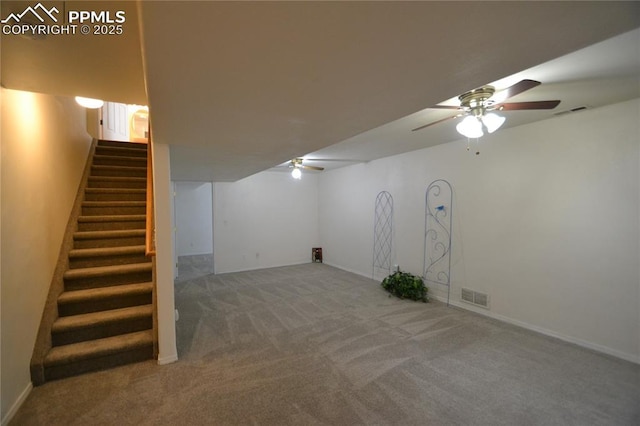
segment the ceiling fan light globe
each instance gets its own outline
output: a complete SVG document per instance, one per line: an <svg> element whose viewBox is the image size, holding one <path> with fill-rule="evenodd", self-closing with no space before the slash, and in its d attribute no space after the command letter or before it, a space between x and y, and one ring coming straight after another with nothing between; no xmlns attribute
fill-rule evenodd
<svg viewBox="0 0 640 426"><path fill-rule="evenodd" d="M482 130L482 123L474 116L467 116L456 126L456 130L462 135L468 138L481 138L484 134Z"/></svg>
<svg viewBox="0 0 640 426"><path fill-rule="evenodd" d="M292 170L291 175L294 179L301 179L302 174L300 169L296 167Z"/></svg>
<svg viewBox="0 0 640 426"><path fill-rule="evenodd" d="M484 125L489 133L493 133L502 126L505 121L505 117L500 116L494 113L489 113L485 115L481 118Z"/></svg>

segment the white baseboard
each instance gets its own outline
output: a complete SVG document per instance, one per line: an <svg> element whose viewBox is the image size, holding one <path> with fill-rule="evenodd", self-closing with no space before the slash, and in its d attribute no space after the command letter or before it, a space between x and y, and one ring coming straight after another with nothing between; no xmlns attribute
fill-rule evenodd
<svg viewBox="0 0 640 426"><path fill-rule="evenodd" d="M25 401L32 390L33 386L30 381L25 388L11 407L1 422L1 426L7 426L19 409Z"/></svg>
<svg viewBox="0 0 640 426"><path fill-rule="evenodd" d="M470 311L482 315L529 330L548 336L592 350L631 362L636 364L640 364L640 356L635 355L623 352L601 345L558 333L554 331L533 325L498 314L482 308L475 308L469 305L453 300L449 300L449 304L458 308ZM437 300L446 303L446 297L430 295Z"/></svg>
<svg viewBox="0 0 640 426"><path fill-rule="evenodd" d="M363 272L348 268L341 265L334 264L330 262L325 261L324 264L339 269L361 276L371 279L372 279L371 275L363 273Z"/></svg>
<svg viewBox="0 0 640 426"><path fill-rule="evenodd" d="M176 354L172 354L172 355L165 357L158 356L157 363L159 365L164 365L172 363L177 361L178 359L178 355Z"/></svg>
<svg viewBox="0 0 640 426"><path fill-rule="evenodd" d="M218 270L216 267L215 274L223 274L232 273L253 271L263 269L268 269L282 267L293 266L312 263L309 259L304 261L298 261L291 263L286 263L269 265L265 265L245 268L240 269L222 270Z"/></svg>
<svg viewBox="0 0 640 426"><path fill-rule="evenodd" d="M640 365L640 355L636 355L619 351L608 347L561 334L553 331L504 316L483 308L477 308L471 305L450 299L449 304L455 307L490 317L497 320L514 325L548 336L589 349ZM327 265L369 278L372 277L359 271L344 267L343 266L325 262ZM430 291L428 296L441 302L447 303L446 297L438 296L434 294Z"/></svg>

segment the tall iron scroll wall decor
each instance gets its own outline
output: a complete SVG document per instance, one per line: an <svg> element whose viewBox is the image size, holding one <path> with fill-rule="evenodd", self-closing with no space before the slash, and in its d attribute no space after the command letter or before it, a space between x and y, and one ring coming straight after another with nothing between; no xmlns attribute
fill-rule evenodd
<svg viewBox="0 0 640 426"><path fill-rule="evenodd" d="M451 263L452 200L453 199L452 188L448 181L439 179L432 182L428 187L426 193L425 226L424 257L424 280L447 286L447 304L449 304L450 293Z"/></svg>
<svg viewBox="0 0 640 426"><path fill-rule="evenodd" d="M372 278L375 278L376 269L385 271L387 275L391 273L393 258L392 260L393 246L393 198L390 193L386 191L382 191L377 196L375 202L374 231L373 265L372 268Z"/></svg>

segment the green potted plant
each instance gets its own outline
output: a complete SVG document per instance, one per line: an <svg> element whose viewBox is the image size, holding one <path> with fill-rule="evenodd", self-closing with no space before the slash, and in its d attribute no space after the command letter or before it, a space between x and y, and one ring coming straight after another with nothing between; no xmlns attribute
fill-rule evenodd
<svg viewBox="0 0 640 426"><path fill-rule="evenodd" d="M384 279L381 284L385 290L401 299L409 299L419 301L428 302L428 288L426 287L422 278L414 275L407 272L403 272L398 269L398 270Z"/></svg>

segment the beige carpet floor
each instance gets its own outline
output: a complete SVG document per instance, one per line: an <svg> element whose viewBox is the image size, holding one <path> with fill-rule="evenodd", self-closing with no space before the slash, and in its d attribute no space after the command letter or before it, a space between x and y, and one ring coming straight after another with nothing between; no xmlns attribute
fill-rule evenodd
<svg viewBox="0 0 640 426"><path fill-rule="evenodd" d="M177 326L180 361L163 367L147 362L58 381L34 389L11 423L15 425L585 425L640 425L640 366L626 362L436 302L426 304L390 298L375 281L321 264L302 265L223 275L210 275L176 283L176 304L181 314Z"/></svg>

